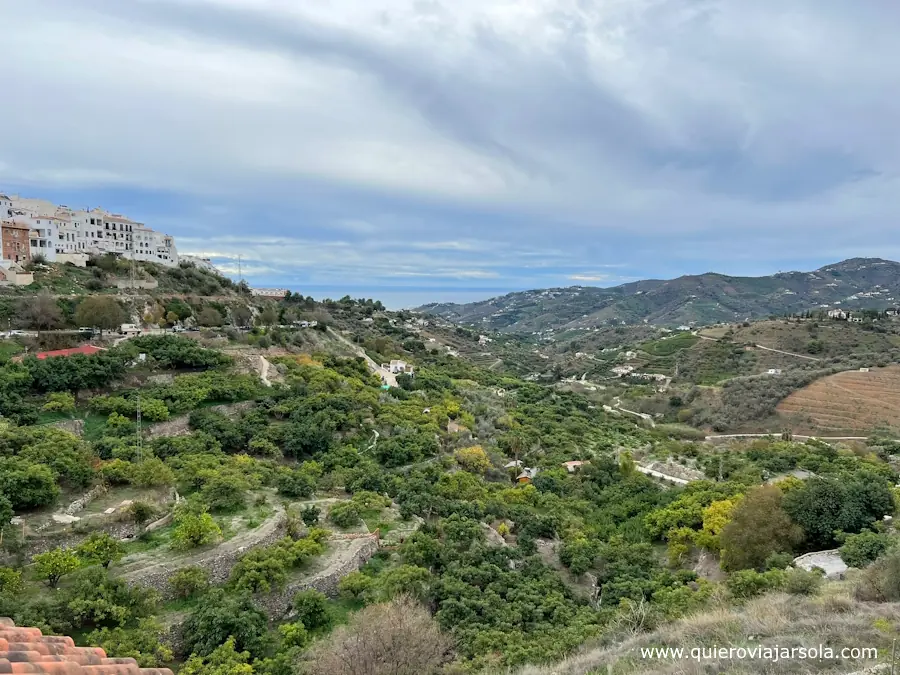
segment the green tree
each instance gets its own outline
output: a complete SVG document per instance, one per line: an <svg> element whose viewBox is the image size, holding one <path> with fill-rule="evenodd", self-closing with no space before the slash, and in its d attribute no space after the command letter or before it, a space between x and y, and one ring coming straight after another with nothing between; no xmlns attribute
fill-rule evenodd
<svg viewBox="0 0 900 675"><path fill-rule="evenodd" d="M309 631L330 626L333 620L328 608L327 598L320 592L315 590L303 590L294 595L292 606L296 617Z"/></svg>
<svg viewBox="0 0 900 675"><path fill-rule="evenodd" d="M127 314L116 300L110 296L92 295L86 297L79 302L75 312L75 320L78 325L99 328L101 336L104 330L115 331L127 320Z"/></svg>
<svg viewBox="0 0 900 675"><path fill-rule="evenodd" d="M189 566L181 569L175 572L168 580L170 586L175 596L184 599L188 599L199 595L206 591L210 585L208 572L204 568L197 566Z"/></svg>
<svg viewBox="0 0 900 675"><path fill-rule="evenodd" d="M304 471L296 469L285 468L279 472L276 484L279 493L291 499L308 498L313 494L315 487L315 480Z"/></svg>
<svg viewBox="0 0 900 675"><path fill-rule="evenodd" d="M338 584L338 589L341 597L354 600L364 600L370 596L374 586L374 581L371 576L358 571L354 571L342 578Z"/></svg>
<svg viewBox="0 0 900 675"><path fill-rule="evenodd" d="M862 568L872 563L896 543L894 538L888 534L875 532L870 530L864 530L858 534L850 534L845 537L842 545L839 549L839 553L842 559L849 567Z"/></svg>
<svg viewBox="0 0 900 675"><path fill-rule="evenodd" d="M15 511L40 507L54 503L59 495L59 488L56 482L57 477L53 470L47 465L34 463L20 456L15 457L0 457L0 494L5 495Z"/></svg>
<svg viewBox="0 0 900 675"><path fill-rule="evenodd" d="M184 624L183 634L187 650L201 656L211 655L218 646L225 643L230 637L234 637L234 648L241 651L247 650L254 656L262 656L268 645L268 617L254 605L249 594L245 593L226 592L219 588L214 588L201 597L196 607Z"/></svg>
<svg viewBox="0 0 900 675"><path fill-rule="evenodd" d="M782 506L782 492L775 486L760 486L750 491L733 511L730 522L724 527L719 535L719 540L722 550L722 563L724 568L731 571L749 568L760 568L772 553L791 551L802 540L802 531L790 518Z"/></svg>
<svg viewBox="0 0 900 675"><path fill-rule="evenodd" d="M212 543L221 537L221 529L208 512L196 513L185 510L175 516L175 526L172 536L173 547L180 549L187 549L194 548Z"/></svg>
<svg viewBox="0 0 900 675"><path fill-rule="evenodd" d="M278 312L275 306L269 303L258 315L258 321L261 326L271 326L277 323L278 319Z"/></svg>
<svg viewBox="0 0 900 675"><path fill-rule="evenodd" d="M473 447L463 448L456 451L454 456L458 464L467 471L478 474L485 474L491 467L491 463L484 449L480 446L471 446Z"/></svg>
<svg viewBox="0 0 900 675"><path fill-rule="evenodd" d="M75 410L75 398L70 392L53 392L48 395L46 403L41 408L47 412L53 412L70 413Z"/></svg>
<svg viewBox="0 0 900 675"><path fill-rule="evenodd" d="M812 478L805 481L802 487L790 491L785 495L784 508L794 521L802 527L811 546L826 548L833 546L837 532L856 533L894 511L893 496L888 482L879 476L855 474L852 478Z"/></svg>
<svg viewBox="0 0 900 675"><path fill-rule="evenodd" d="M120 542L105 532L94 532L76 548L76 552L87 564L99 564L104 568L108 568L111 563L120 561L124 554L124 548Z"/></svg>
<svg viewBox="0 0 900 675"><path fill-rule="evenodd" d="M223 644L217 647L206 657L192 655L179 671L180 675L254 675L254 669L250 664L250 653L246 651L240 652L235 648L236 639L229 637Z"/></svg>
<svg viewBox="0 0 900 675"><path fill-rule="evenodd" d="M22 575L20 571L9 567L0 567L0 595L16 596L22 590L23 586Z"/></svg>
<svg viewBox="0 0 900 675"><path fill-rule="evenodd" d="M88 634L86 639L88 644L102 648L110 654L115 654L117 658L134 658L142 668L159 668L172 661L174 657L172 650L160 642L163 628L155 619L145 618L140 620L136 628L106 627L94 631Z"/></svg>
<svg viewBox="0 0 900 675"><path fill-rule="evenodd" d="M321 511L316 505L307 505L301 512L301 517L303 522L308 528L318 524L321 515Z"/></svg>
<svg viewBox="0 0 900 675"><path fill-rule="evenodd" d="M344 528L349 528L360 524L360 513L358 508L353 502L340 502L335 504L329 509L328 516L329 520L339 527Z"/></svg>
<svg viewBox="0 0 900 675"><path fill-rule="evenodd" d="M197 318L199 325L206 327L216 327L220 326L224 323L224 319L219 311L213 307L207 305L200 313Z"/></svg>
<svg viewBox="0 0 900 675"><path fill-rule="evenodd" d="M80 559L71 549L56 548L48 552L36 555L32 559L35 566L35 570L38 577L46 580L51 588L57 587L61 577L74 571L80 566Z"/></svg>

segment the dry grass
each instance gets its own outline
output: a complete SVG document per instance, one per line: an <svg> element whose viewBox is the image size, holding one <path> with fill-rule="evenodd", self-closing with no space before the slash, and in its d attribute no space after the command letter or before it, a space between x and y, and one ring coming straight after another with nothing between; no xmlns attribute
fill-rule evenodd
<svg viewBox="0 0 900 675"><path fill-rule="evenodd" d="M823 430L838 431L867 431L878 425L891 424L900 417L900 367L892 366L885 368L873 369L868 372L846 371L822 378L793 393L778 404L777 411L784 415L805 415Z"/></svg>
<svg viewBox="0 0 900 675"><path fill-rule="evenodd" d="M825 644L839 653L843 647L877 647L881 662L889 658L892 639L898 636L900 625L900 603L865 603L854 600L846 583L827 585L822 595L810 598L777 593L753 600L740 608L720 606L663 626L653 632L618 640L612 635L606 637L606 644L584 652L554 666L525 668L519 675L709 675L716 673L743 675L799 675L809 673L844 675L876 665L872 660L781 660L775 663L758 660L706 660L701 663L689 658L678 660L651 660L641 658L640 649L650 647L682 647L689 653L693 647L811 647Z"/></svg>

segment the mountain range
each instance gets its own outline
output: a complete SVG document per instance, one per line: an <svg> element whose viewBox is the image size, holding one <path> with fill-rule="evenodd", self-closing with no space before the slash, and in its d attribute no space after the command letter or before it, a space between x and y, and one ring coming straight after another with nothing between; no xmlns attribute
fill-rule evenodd
<svg viewBox="0 0 900 675"><path fill-rule="evenodd" d="M883 308L900 305L900 263L876 258L853 258L809 272L783 272L763 277L738 277L715 273L682 276L671 280L643 280L608 288L577 286L516 292L474 303L431 303L417 310L455 322L502 332L538 332L549 329L562 330L617 324L645 323L670 326L751 320L776 315L828 308Z"/></svg>

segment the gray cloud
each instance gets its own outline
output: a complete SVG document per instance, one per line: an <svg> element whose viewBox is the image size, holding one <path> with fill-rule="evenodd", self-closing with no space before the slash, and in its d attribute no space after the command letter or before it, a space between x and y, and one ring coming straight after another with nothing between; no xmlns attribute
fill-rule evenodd
<svg viewBox="0 0 900 675"><path fill-rule="evenodd" d="M16 104L0 108L0 183L49 188L148 188L217 206L191 213L191 230L227 233L218 239L185 237L187 247L233 255L238 250L257 257L260 270L299 268L311 278L498 278L509 285L581 277L601 281L603 265L677 260L716 267L724 251L734 251L732 260L837 257L840 251L878 253L900 214L900 85L893 72L900 53L895 32L900 9L887 3L843 4L808 0L741 2L733 0L335 0L323 4L278 0L34 0L5 7L6 39L0 39L0 54ZM254 218L253 237L246 232L247 217Z"/></svg>

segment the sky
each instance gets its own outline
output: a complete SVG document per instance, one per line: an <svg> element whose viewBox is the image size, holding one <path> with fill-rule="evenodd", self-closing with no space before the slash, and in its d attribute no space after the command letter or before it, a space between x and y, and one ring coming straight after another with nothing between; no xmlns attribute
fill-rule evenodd
<svg viewBox="0 0 900 675"><path fill-rule="evenodd" d="M102 206L174 235L180 252L207 256L231 276L239 272L255 286L284 286L315 297L374 297L395 308L433 301L470 301L515 290L572 285L604 285L710 271L751 275L817 267L856 255L900 259L900 43L896 39L900 3L885 0L319 0L32 0L4 3L0 40L4 102L0 109L0 190L77 206Z"/></svg>

